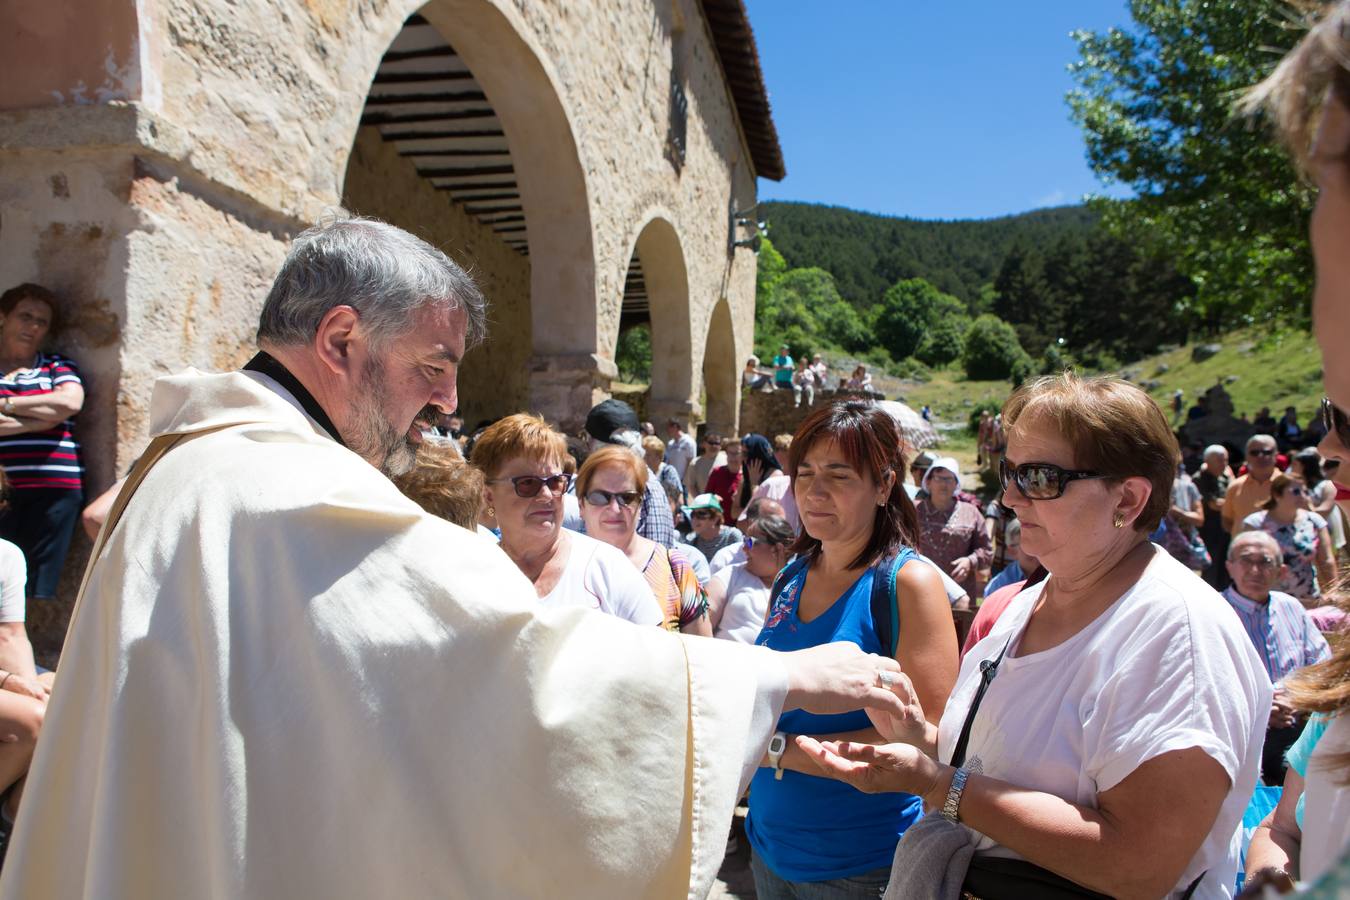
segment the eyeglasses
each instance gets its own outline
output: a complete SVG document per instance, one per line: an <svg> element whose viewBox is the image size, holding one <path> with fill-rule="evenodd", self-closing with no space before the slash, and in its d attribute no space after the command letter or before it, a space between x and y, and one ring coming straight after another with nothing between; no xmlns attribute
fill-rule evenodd
<svg viewBox="0 0 1350 900"><path fill-rule="evenodd" d="M1327 459L1322 462L1323 471L1327 471L1336 469L1340 466L1340 461L1336 459Z"/></svg>
<svg viewBox="0 0 1350 900"><path fill-rule="evenodd" d="M1233 562L1238 565L1250 568L1263 569L1270 569L1277 568L1281 563L1280 561L1271 557L1263 555L1241 555L1234 558Z"/></svg>
<svg viewBox="0 0 1350 900"><path fill-rule="evenodd" d="M517 496L523 498L528 499L536 497L546 485L553 495L558 496L566 492L572 481L573 476L565 473L550 475L528 475L512 477L508 479L493 479L491 483L498 483L502 481L510 481Z"/></svg>
<svg viewBox="0 0 1350 900"><path fill-rule="evenodd" d="M1093 479L1109 477L1096 472L1081 470L1067 470L1056 465L1045 463L1026 463L1014 466L1004 457L999 462L999 478L1002 489L1006 492L1010 484L1016 483L1018 489L1026 498L1034 500L1048 500L1060 498L1070 482L1083 479Z"/></svg>
<svg viewBox="0 0 1350 900"><path fill-rule="evenodd" d="M743 538L742 547L745 552L749 552L754 547L758 545L772 549L786 546L787 545L774 542L766 538L755 538L748 535Z"/></svg>
<svg viewBox="0 0 1350 900"><path fill-rule="evenodd" d="M1329 433L1335 433L1339 441L1344 445L1350 446L1350 416L1333 404L1328 398L1323 398L1321 406L1321 413L1324 426Z"/></svg>
<svg viewBox="0 0 1350 900"><path fill-rule="evenodd" d="M693 519L705 519L720 518L721 514L717 511L712 509L700 509L692 511L691 515Z"/></svg>
<svg viewBox="0 0 1350 900"><path fill-rule="evenodd" d="M616 498L622 507L631 508L637 506L641 499L641 495L635 491L612 492L599 489L592 489L585 494L585 499L588 504L597 507L608 507Z"/></svg>

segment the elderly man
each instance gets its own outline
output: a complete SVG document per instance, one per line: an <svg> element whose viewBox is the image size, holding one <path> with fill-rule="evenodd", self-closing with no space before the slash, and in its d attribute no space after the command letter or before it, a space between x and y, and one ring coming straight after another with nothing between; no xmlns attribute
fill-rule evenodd
<svg viewBox="0 0 1350 900"><path fill-rule="evenodd" d="M1232 475L1228 465L1228 451L1222 444L1213 444L1204 450L1202 467L1192 480L1201 497L1203 518L1200 528L1201 538L1210 554L1211 564L1203 574L1206 581L1218 591L1228 586L1229 580L1224 562L1227 556L1230 534L1223 521L1223 510Z"/></svg>
<svg viewBox="0 0 1350 900"><path fill-rule="evenodd" d="M1285 570L1281 549L1273 536L1263 531L1243 532L1232 540L1227 560L1227 568L1233 582L1222 594L1236 612L1276 687L1262 758L1262 779L1269 785L1282 785L1285 769L1284 754L1301 733L1304 724L1283 698L1279 685L1292 671L1329 658L1330 652L1328 644L1300 602L1292 596L1271 590Z"/></svg>
<svg viewBox="0 0 1350 900"><path fill-rule="evenodd" d="M587 609L541 610L531 585L500 550L413 505L386 477L412 465L421 417L456 408L456 371L467 345L484 330L484 299L466 274L438 250L401 230L371 220L335 219L298 236L265 302L258 334L262 352L241 373L176 375L157 381L151 405L154 439L131 473L99 536L66 642L60 686L49 708L0 890L6 900L22 898L705 896L717 869L733 808L785 704L831 714L867 705L902 714L881 676L899 666L840 644L788 655L639 628Z"/></svg>
<svg viewBox="0 0 1350 900"><path fill-rule="evenodd" d="M1277 446L1275 439L1267 434L1258 434L1251 437L1246 444L1246 461L1248 472L1232 481L1229 486L1221 512L1222 525L1231 536L1235 536L1243 529L1243 520L1261 507L1271 496L1271 480L1275 473Z"/></svg>

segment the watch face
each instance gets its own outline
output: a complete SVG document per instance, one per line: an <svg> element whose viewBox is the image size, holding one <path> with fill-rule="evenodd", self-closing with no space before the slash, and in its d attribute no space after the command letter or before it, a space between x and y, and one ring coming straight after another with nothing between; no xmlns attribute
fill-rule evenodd
<svg viewBox="0 0 1350 900"><path fill-rule="evenodd" d="M780 753L785 749L786 741L785 737L778 735L774 735L771 739L769 746L769 751L772 753Z"/></svg>

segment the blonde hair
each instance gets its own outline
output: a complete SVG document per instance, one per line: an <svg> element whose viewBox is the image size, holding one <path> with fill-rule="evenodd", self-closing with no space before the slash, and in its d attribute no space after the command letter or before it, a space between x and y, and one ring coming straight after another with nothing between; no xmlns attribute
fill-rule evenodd
<svg viewBox="0 0 1350 900"><path fill-rule="evenodd" d="M583 500L597 471L602 467L611 466L625 470L633 475L637 491L640 495L645 493L649 470L644 461L628 448L616 445L608 445L591 453L579 469L576 480L576 495L579 500Z"/></svg>
<svg viewBox="0 0 1350 900"><path fill-rule="evenodd" d="M649 435L642 438L641 443L641 449L647 453L665 453L665 443L658 437L653 435Z"/></svg>
<svg viewBox="0 0 1350 900"><path fill-rule="evenodd" d="M1248 114L1264 110L1270 115L1282 140L1287 146L1301 170L1307 172L1317 128L1327 102L1338 102L1350 109L1350 0L1342 0L1333 4L1298 3L1304 11L1301 24L1309 27L1308 32L1293 50L1287 54L1270 75L1246 94L1238 106L1239 111Z"/></svg>
<svg viewBox="0 0 1350 900"><path fill-rule="evenodd" d="M410 499L429 513L471 531L476 528L483 501L484 476L482 471L467 462L451 447L437 443L424 443L418 449L414 469L394 479L395 485Z"/></svg>
<svg viewBox="0 0 1350 900"><path fill-rule="evenodd" d="M1180 459L1179 447L1164 414L1153 399L1136 386L1114 378L1081 378L1069 371L1060 375L1044 376L1017 389L1002 408L1003 428L1010 435L1037 422L1050 423L1049 432L1060 436L1072 448L1075 468L1092 470L1116 482L1132 477L1143 477L1151 483L1151 495L1133 526L1137 531L1152 532L1170 507L1171 490Z"/></svg>
<svg viewBox="0 0 1350 900"><path fill-rule="evenodd" d="M566 440L541 417L526 413L518 413L501 419L484 430L474 445L471 460L489 479L493 478L509 460L519 457L557 463L560 468L567 453Z"/></svg>

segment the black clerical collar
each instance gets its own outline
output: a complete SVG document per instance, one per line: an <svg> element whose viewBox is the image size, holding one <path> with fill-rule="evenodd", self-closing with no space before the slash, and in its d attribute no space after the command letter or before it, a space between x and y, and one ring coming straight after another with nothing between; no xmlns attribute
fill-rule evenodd
<svg viewBox="0 0 1350 900"><path fill-rule="evenodd" d="M246 371L252 371L267 375L288 391L300 404L304 411L340 445L347 447L330 418L313 396L294 375L272 356L264 351L260 351L242 368Z"/></svg>

